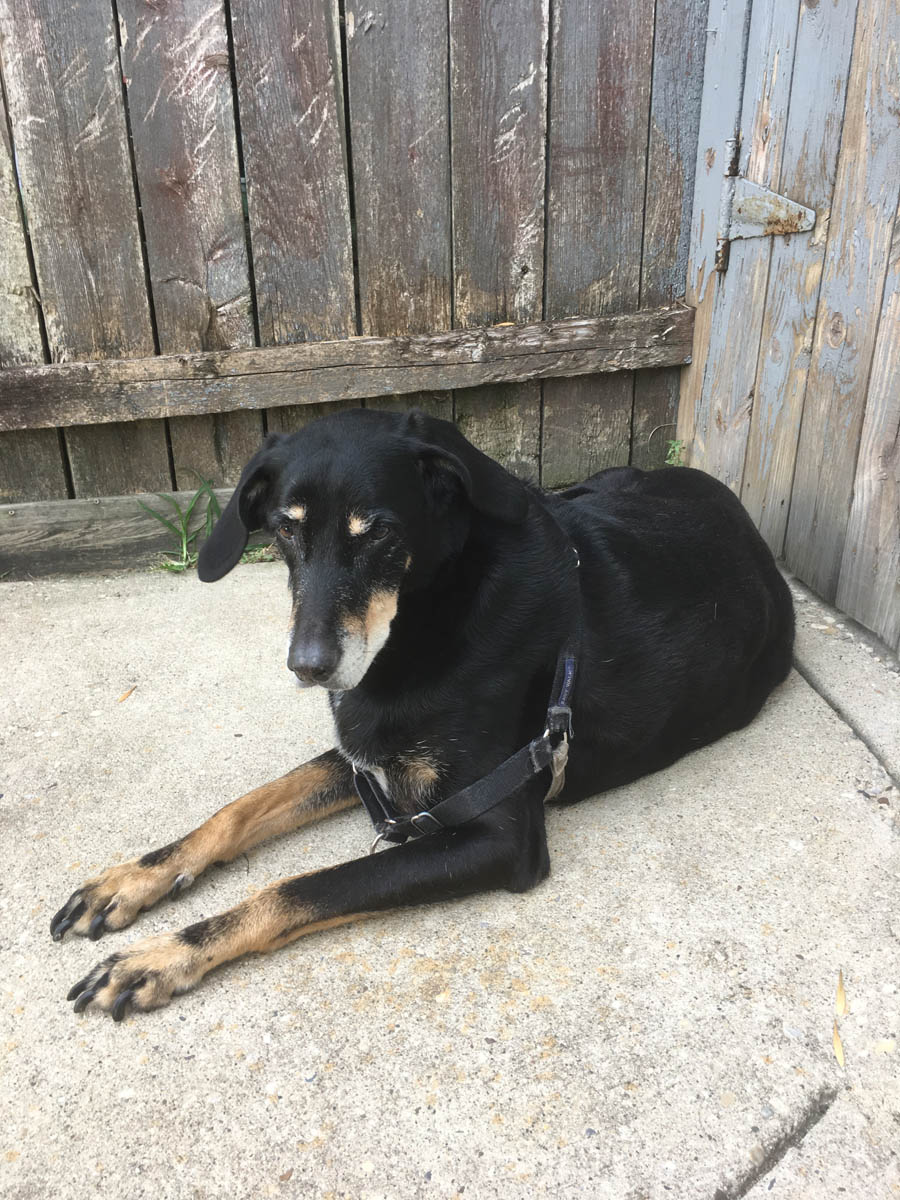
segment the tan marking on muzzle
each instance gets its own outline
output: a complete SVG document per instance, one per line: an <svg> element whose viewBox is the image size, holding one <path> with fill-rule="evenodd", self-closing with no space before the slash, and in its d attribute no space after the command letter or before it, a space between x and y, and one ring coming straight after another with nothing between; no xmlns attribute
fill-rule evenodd
<svg viewBox="0 0 900 1200"><path fill-rule="evenodd" d="M398 592L379 591L372 594L369 603L365 619L365 633L367 642L370 646L376 641L382 644L386 638L390 624L396 614L398 601Z"/></svg>

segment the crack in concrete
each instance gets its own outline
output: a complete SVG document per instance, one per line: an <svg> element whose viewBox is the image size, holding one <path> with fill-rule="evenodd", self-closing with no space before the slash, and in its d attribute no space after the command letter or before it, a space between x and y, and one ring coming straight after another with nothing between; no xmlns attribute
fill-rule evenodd
<svg viewBox="0 0 900 1200"><path fill-rule="evenodd" d="M790 1149L799 1146L810 1131L827 1113L837 1098L839 1089L825 1086L813 1096L797 1123L779 1137L758 1164L754 1164L745 1174L741 1175L731 1184L717 1188L713 1195L713 1200L741 1200L753 1186L772 1171L782 1160Z"/></svg>
<svg viewBox="0 0 900 1200"><path fill-rule="evenodd" d="M900 778L891 770L870 738L857 721L853 719L825 685L817 680L815 672L811 672L795 655L793 659L793 667L804 680L822 699L863 744L882 769L895 788L900 789Z"/></svg>

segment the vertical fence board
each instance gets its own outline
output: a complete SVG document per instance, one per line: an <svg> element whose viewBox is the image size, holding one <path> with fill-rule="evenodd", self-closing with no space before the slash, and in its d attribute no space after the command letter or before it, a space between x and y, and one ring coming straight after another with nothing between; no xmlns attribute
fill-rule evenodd
<svg viewBox="0 0 900 1200"><path fill-rule="evenodd" d="M346 11L350 135L357 234L361 326L364 334L395 335L445 329L451 326L451 230L448 77L448 8L422 0L400 0L394 5L377 10L354 6ZM433 399L426 393L404 396L401 407L420 406L428 410ZM395 408L393 401L369 400L367 408Z"/></svg>
<svg viewBox="0 0 900 1200"><path fill-rule="evenodd" d="M702 91L708 0L658 3L656 13L641 273L640 303L643 308L666 303L685 295L697 141ZM631 463L644 469L659 466L665 461L668 441L674 439L680 380L678 367L635 373Z"/></svg>
<svg viewBox="0 0 900 1200"><path fill-rule="evenodd" d="M704 467L704 427L698 423L698 411L709 359L709 340L719 277L714 269L723 181L732 140L738 135L743 89L743 72L751 0L709 0L703 89L697 150L686 299L696 310L692 361L682 373L677 424L678 438L686 444L690 465Z"/></svg>
<svg viewBox="0 0 900 1200"><path fill-rule="evenodd" d="M232 17L243 148L260 337L264 345L350 335L355 331L353 278L348 196L339 114L341 95L338 40L333 9L328 0L302 0L290 5L271 4L263 0L250 0L233 6Z"/></svg>
<svg viewBox="0 0 900 1200"><path fill-rule="evenodd" d="M457 326L540 320L542 298L546 104L546 62L548 31L548 0L496 0L475 6L465 0L450 0L451 111L455 316Z"/></svg>
<svg viewBox="0 0 900 1200"><path fill-rule="evenodd" d="M702 464L692 459L736 491L740 490L754 391L772 242L769 236L735 240L731 243L727 270L717 281L707 352L709 360L697 406L696 445L702 448ZM778 0L754 0L746 56L746 77L741 116L740 174L752 181L777 191L784 151L799 6Z"/></svg>
<svg viewBox="0 0 900 1200"><path fill-rule="evenodd" d="M52 5L49 0L0 0L0 40L3 46L3 66L23 199L52 359L57 360L150 354L154 351L129 158L118 54L110 7L99 0ZM118 494L170 486L164 429L161 422L136 422L67 432L74 484L78 495Z"/></svg>
<svg viewBox="0 0 900 1200"><path fill-rule="evenodd" d="M3 96L0 89L0 367L40 363L44 360L36 298L34 293L20 208ZM66 497L67 493L58 435L53 430L26 430L0 435L0 502L6 503L29 499L49 500Z"/></svg>
<svg viewBox="0 0 900 1200"><path fill-rule="evenodd" d="M847 104L829 228L824 271L799 441L786 542L786 558L791 569L827 600L835 598L850 508L867 384L877 326L871 315L880 309L900 180L897 131L896 68L900 46L900 0L860 5L847 94Z"/></svg>
<svg viewBox="0 0 900 1200"><path fill-rule="evenodd" d="M362 6L347 10L348 70L362 332L389 335L451 327L451 254L449 188L448 35L446 6L423 0L401 0L375 11Z"/></svg>
<svg viewBox="0 0 900 1200"><path fill-rule="evenodd" d="M450 75L455 323L462 326L536 320L541 318L543 278L546 111L546 60L548 41L548 0L521 0L513 4L499 0L478 7L450 0ZM538 481L540 470L540 384L530 383L500 387L468 389L455 393L456 419L466 436L516 474Z"/></svg>
<svg viewBox="0 0 900 1200"><path fill-rule="evenodd" d="M36 297L32 289L32 279L28 260L26 240L20 213L12 150L9 140L5 107L0 90L0 365L5 366L42 363L44 359Z"/></svg>
<svg viewBox="0 0 900 1200"><path fill-rule="evenodd" d="M741 499L775 554L782 552L824 255L856 13L855 2L837 5L801 5L788 120L778 190L817 212L817 224L812 234L775 239L772 250Z"/></svg>
<svg viewBox="0 0 900 1200"><path fill-rule="evenodd" d="M570 0L554 7L549 79L549 185L546 239L546 316L552 318L568 313L595 315L638 307L654 14L653 0ZM552 380L545 382L542 479L546 486L558 486L579 479L603 466L629 461L634 375L623 374L600 379Z"/></svg>
<svg viewBox="0 0 900 1200"><path fill-rule="evenodd" d="M837 604L882 637L894 649L900 653L900 385L900 211L894 224L889 271L875 344L853 494L837 592Z"/></svg>
<svg viewBox="0 0 900 1200"><path fill-rule="evenodd" d="M271 4L264 0L248 0L232 7L232 26L259 332L262 345L352 336L356 330L354 283L337 8L331 0L299 0L291 5ZM300 404L271 415L273 429L289 431L309 421L311 412Z"/></svg>
<svg viewBox="0 0 900 1200"><path fill-rule="evenodd" d="M159 348L162 353L253 346L254 335L224 12L221 4L200 0L176 0L161 9L138 0L119 0L120 41ZM193 470L218 486L236 483L243 464L259 444L263 427L259 412L170 419L170 432L177 487L191 488Z"/></svg>
<svg viewBox="0 0 900 1200"><path fill-rule="evenodd" d="M505 384L454 391L455 420L463 434L473 443L518 477L537 482L540 474L541 428L541 386L536 383Z"/></svg>

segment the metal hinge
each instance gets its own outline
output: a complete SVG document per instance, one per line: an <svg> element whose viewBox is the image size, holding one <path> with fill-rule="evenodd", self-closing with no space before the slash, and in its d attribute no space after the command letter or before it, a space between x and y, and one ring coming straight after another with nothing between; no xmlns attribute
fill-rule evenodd
<svg viewBox="0 0 900 1200"><path fill-rule="evenodd" d="M717 239L715 266L717 272L727 271L731 240L807 232L815 228L816 212L761 185L752 182L737 173L736 150L731 156L732 167L724 180L719 216L719 235Z"/></svg>

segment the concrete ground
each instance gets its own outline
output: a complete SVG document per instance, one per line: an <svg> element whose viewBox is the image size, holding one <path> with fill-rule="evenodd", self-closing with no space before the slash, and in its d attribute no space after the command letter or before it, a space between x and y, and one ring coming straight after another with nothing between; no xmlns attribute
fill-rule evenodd
<svg viewBox="0 0 900 1200"><path fill-rule="evenodd" d="M900 859L898 837L900 754L900 684L895 666L849 624L798 590L798 669L751 727L638 784L548 816L553 876L528 895L492 894L392 915L311 936L276 954L229 965L166 1009L114 1024L97 1010L74 1016L64 994L99 958L139 938L219 911L273 879L366 852L370 834L363 812L351 812L252 852L99 944L71 937L54 945L46 929L53 913L85 876L189 829L227 800L289 768L330 742L323 698L296 691L282 661L288 605L280 564L242 568L215 587L153 573L119 574L0 585L3 876L0 880L0 1192L8 1197L510 1197L866 1197L900 1197ZM834 1014L840 971L850 1011Z"/></svg>

